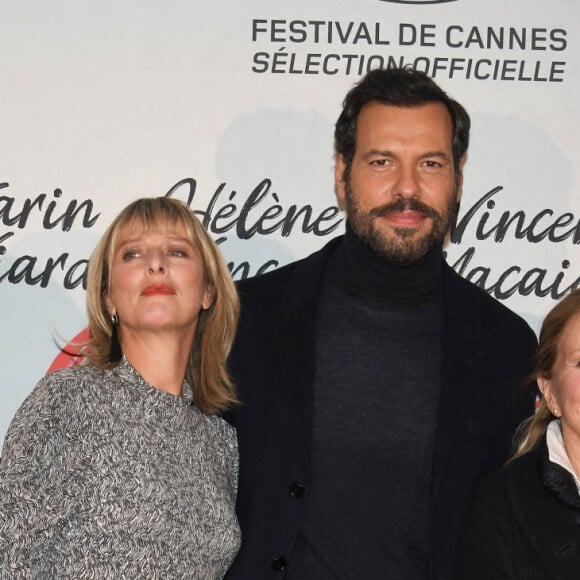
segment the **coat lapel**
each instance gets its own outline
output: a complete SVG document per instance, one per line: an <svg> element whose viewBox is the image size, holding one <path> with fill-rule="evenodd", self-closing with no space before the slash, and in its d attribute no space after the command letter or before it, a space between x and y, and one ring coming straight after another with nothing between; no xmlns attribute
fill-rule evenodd
<svg viewBox="0 0 580 580"><path fill-rule="evenodd" d="M469 408L470 390L478 374L478 369L482 368L484 352L481 346L481 322L475 305L469 300L469 296L465 291L465 282L445 263L444 268L445 322L443 352L443 364L442 381L437 423L432 478L432 499L437 495L451 454L458 441L464 434L462 420L467 414L464 409Z"/></svg>
<svg viewBox="0 0 580 580"><path fill-rule="evenodd" d="M309 461L311 448L314 376L315 371L316 327L317 310L320 292L328 257L341 242L342 236L331 241L320 251L298 264L286 287L280 307L282 315L281 321L279 349L277 356L284 390L287 397L288 409L296 424L297 437L305 459Z"/></svg>

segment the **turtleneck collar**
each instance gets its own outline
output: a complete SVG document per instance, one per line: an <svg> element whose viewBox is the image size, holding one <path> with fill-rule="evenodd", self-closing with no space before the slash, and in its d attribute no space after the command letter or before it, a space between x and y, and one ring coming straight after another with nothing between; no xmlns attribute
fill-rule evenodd
<svg viewBox="0 0 580 580"><path fill-rule="evenodd" d="M442 265L443 259L441 246L436 246L420 259L410 264L403 264L386 260L356 236L347 221L345 234L341 244L330 258L325 276L325 282L352 294L395 303L412 303L429 301L442 294Z"/></svg>
<svg viewBox="0 0 580 580"><path fill-rule="evenodd" d="M130 364L124 354L120 363L109 371L121 381L127 388L127 392L131 391L131 396L149 404L167 406L187 406L193 404L193 391L187 380L184 380L181 396L177 396L159 389L150 383Z"/></svg>

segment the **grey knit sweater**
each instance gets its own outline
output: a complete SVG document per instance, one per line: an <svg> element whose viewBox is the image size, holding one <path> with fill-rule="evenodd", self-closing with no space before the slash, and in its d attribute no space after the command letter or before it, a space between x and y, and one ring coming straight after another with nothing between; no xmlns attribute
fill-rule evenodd
<svg viewBox="0 0 580 580"><path fill-rule="evenodd" d="M0 470L0 578L153 579L221 579L239 548L240 534L234 510L238 464L235 431L220 418L203 415L192 403L191 389L186 382L181 398L161 391L146 382L124 359L116 369L103 371L91 366L56 371L41 380L12 421L4 444Z"/></svg>

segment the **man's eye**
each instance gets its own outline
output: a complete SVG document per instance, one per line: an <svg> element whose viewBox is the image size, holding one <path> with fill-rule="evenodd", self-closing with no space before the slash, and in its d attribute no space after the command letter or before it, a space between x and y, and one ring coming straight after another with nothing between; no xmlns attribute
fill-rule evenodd
<svg viewBox="0 0 580 580"><path fill-rule="evenodd" d="M379 166L383 166L387 164L389 160L385 159L378 159L371 161L372 166L373 165Z"/></svg>

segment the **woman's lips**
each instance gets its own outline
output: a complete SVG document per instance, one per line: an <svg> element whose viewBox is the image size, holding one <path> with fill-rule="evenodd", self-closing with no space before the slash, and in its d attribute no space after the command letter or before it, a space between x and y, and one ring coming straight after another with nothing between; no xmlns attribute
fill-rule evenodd
<svg viewBox="0 0 580 580"><path fill-rule="evenodd" d="M171 286L164 284L155 284L145 287L142 292L142 295L146 296L161 295L170 295L175 294L174 290Z"/></svg>

